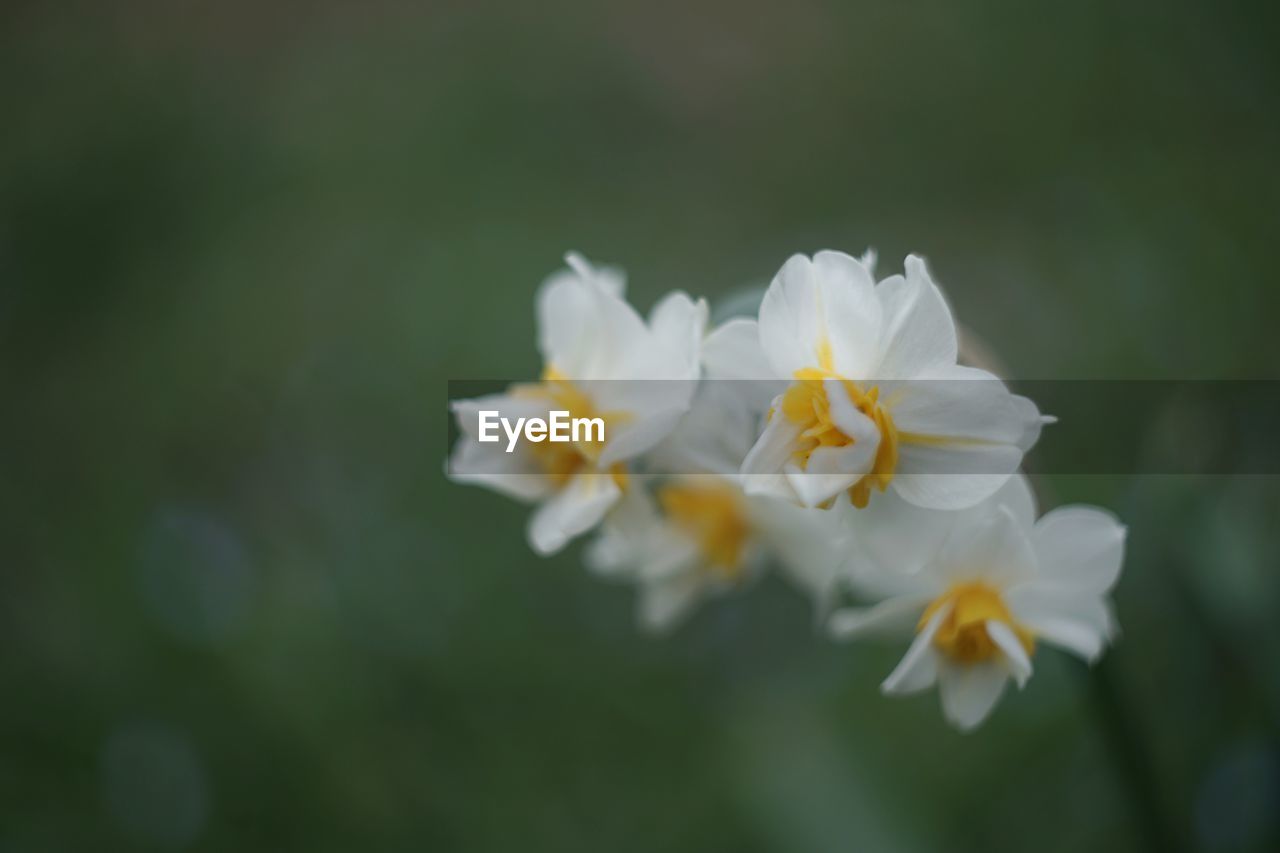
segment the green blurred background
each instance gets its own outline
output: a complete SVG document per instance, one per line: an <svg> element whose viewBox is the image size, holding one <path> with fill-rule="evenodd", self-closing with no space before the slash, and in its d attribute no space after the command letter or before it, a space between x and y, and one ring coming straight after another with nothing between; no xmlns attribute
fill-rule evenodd
<svg viewBox="0 0 1280 853"><path fill-rule="evenodd" d="M765 281L791 252L876 246L890 271L909 250L927 255L961 316L1021 378L1266 378L1280 375L1275 240L1280 220L1278 7L1177 2L1044 4L680 2L266 3L225 2L6 3L0 14L0 748L0 850L375 850L682 851L1276 849L1280 842L1280 483L1269 478L1049 477L1038 483L1048 503L1082 499L1114 508L1131 527L1129 562L1115 599L1125 636L1098 670L1045 650L1035 679L971 737L945 727L934 695L889 702L876 691L902 646L833 646L814 635L808 603L778 580L705 609L670 639L635 631L632 592L588 578L576 548L550 561L533 557L522 538L526 508L444 480L446 381L534 375L533 290L569 247L627 268L641 309L674 286L715 299Z"/></svg>

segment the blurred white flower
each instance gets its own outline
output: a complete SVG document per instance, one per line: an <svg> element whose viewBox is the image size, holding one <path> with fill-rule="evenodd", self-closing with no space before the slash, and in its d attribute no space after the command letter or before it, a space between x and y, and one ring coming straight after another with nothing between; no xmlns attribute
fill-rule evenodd
<svg viewBox="0 0 1280 853"><path fill-rule="evenodd" d="M896 506L853 519L853 540L857 545L850 572L854 587L880 602L866 609L847 608L832 614L828 627L834 637L847 639L881 633L916 634L906 655L881 686L885 694L909 694L938 685L945 717L961 730L972 730L988 716L1011 677L1021 688L1030 676L1037 642L1044 641L1093 662L1117 630L1107 597L1121 570L1126 530L1111 514L1093 507L1069 506L1055 509L1036 521L1036 505L1025 478L1018 474L993 496L977 506L961 512L930 512L898 502Z"/></svg>
<svg viewBox="0 0 1280 853"><path fill-rule="evenodd" d="M688 408L698 376L707 305L676 291L656 305L647 324L624 299L625 281L618 270L594 268L576 253L566 257L570 269L550 276L537 296L538 342L544 362L542 382L514 386L505 393L451 403L462 434L449 463L449 475L456 481L483 485L520 500L539 504L528 524L529 543L540 554L555 553L574 537L594 527L623 494L628 482L627 462L661 442ZM479 442L479 411L493 410L508 418L535 417L546 419L552 410L568 411L572 418L602 418L605 423L604 441L518 442L510 453L502 442Z"/></svg>
<svg viewBox="0 0 1280 853"><path fill-rule="evenodd" d="M527 531L534 550L547 555L599 524L600 532L584 556L595 573L637 585L641 625L651 631L669 630L705 598L739 589L774 567L813 599L819 624L841 640L882 632L916 635L902 661L881 686L887 694L911 693L938 684L945 717L962 730L974 729L990 713L1010 677L1021 687L1030 676L1038 642L1050 643L1093 661L1117 632L1107 597L1121 569L1126 530L1112 515L1091 507L1061 507L1039 519L1027 479L1015 471L1049 419L987 371L957 365L957 325L921 259L908 256L904 275L874 282L875 256L823 252L789 259L765 293L756 320L735 318L709 330L707 304L676 291L659 302L646 322L626 303L621 273L593 267L577 255L544 283L537 297L538 340L545 364L541 381L451 405L463 433L450 461L450 475L537 504ZM606 432L562 442L479 442L482 409L508 419L549 418L552 411L604 421ZM871 606L830 611L845 589Z"/></svg>
<svg viewBox="0 0 1280 853"><path fill-rule="evenodd" d="M664 477L652 496L642 488L631 489L607 520L586 554L588 566L601 575L638 584L640 622L647 630L664 631L676 625L701 599L744 587L773 563L815 600L821 614L835 587L844 558L842 546L845 535L837 515L809 510L769 496L746 496L738 469L756 434L757 413L753 412L749 400L737 394L746 387L737 383L707 383L681 425L649 456L649 471Z"/></svg>
<svg viewBox="0 0 1280 853"><path fill-rule="evenodd" d="M866 507L873 489L884 492L890 485L910 503L933 509L962 509L992 495L1013 473L1045 422L1032 402L1009 392L998 378L982 370L957 365L957 332L947 305L919 257L906 258L906 276L894 275L876 284L872 274L873 255L860 260L839 252L823 251L810 258L798 254L789 259L772 282L761 305L758 322L733 320L707 339L708 361L741 365L743 370L768 371L766 376L790 381L789 388L773 400L772 417L744 463L743 473L753 475L749 491L770 491L809 506L821 506L846 490L855 506Z"/></svg>

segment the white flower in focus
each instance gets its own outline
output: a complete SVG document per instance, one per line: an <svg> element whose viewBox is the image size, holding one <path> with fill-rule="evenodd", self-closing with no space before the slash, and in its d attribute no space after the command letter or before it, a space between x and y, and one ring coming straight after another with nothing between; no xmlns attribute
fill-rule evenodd
<svg viewBox="0 0 1280 853"><path fill-rule="evenodd" d="M772 282L761 305L758 322L734 320L706 341L718 361L754 365L752 347L762 353L771 376L791 383L774 401L768 425L743 464L743 474L754 475L748 489L788 495L806 506L821 506L847 490L855 507L866 507L872 492L892 488L912 504L933 509L962 509L994 493L1015 471L1045 422L1032 402L1011 393L992 373L957 365L957 333L949 308L920 258L907 257L904 276L894 275L876 284L868 266L874 258L861 261L839 252L823 251L810 258L798 254L789 259Z"/></svg>
<svg viewBox="0 0 1280 853"><path fill-rule="evenodd" d="M773 563L813 598L824 615L845 557L841 545L846 535L836 514L812 511L769 496L745 495L738 469L756 434L757 413L752 413L749 402L735 393L742 388L736 383L706 383L690 412L677 428L647 459L650 469L666 473L651 497L643 488L631 489L609 516L586 554L587 563L597 574L634 583L639 587L639 619L646 630L663 631L674 627L701 599L744 588Z"/></svg>
<svg viewBox="0 0 1280 853"><path fill-rule="evenodd" d="M707 305L677 291L656 305L647 324L623 298L625 281L618 271L594 268L577 254L566 257L570 269L550 276L537 295L538 343L545 364L541 382L513 386L505 393L451 403L462 434L449 462L449 475L456 481L483 485L521 501L538 503L527 528L530 544L540 554L556 553L571 539L594 527L618 501L628 486L627 462L661 442L688 408L698 376ZM507 441L479 442L479 411L497 411L504 418L547 418L551 411L568 411L571 418L602 418L605 423L605 440L564 443L520 441L507 453Z"/></svg>
<svg viewBox="0 0 1280 853"><path fill-rule="evenodd" d="M1035 504L1025 478L1018 474L983 504L958 513L932 512L910 508L897 513L897 526L885 530L857 518L853 539L873 546L863 554L871 559L853 568L854 585L882 600L868 609L844 609L832 614L828 628L834 637L847 639L880 633L916 634L902 661L881 685L884 694L910 694L938 684L945 717L961 730L972 730L988 716L1011 677L1021 688L1032 673L1032 661L1040 641L1057 646L1093 662L1117 631L1107 597L1121 570L1126 530L1109 512L1086 506L1061 506L1035 521ZM891 562L895 539L905 563Z"/></svg>

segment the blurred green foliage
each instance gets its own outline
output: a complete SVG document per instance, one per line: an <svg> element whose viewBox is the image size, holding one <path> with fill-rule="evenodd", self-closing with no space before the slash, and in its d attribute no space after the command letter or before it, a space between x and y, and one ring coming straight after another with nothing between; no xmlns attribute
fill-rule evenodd
<svg viewBox="0 0 1280 853"><path fill-rule="evenodd" d="M927 255L962 319L1022 378L1259 378L1280 372L1273 257L1280 205L1277 14L1274 4L795 2L253 4L230 3L10 3L0 14L0 431L0 851L152 849L237 850L1123 850L1158 839L1223 851L1280 845L1279 485L1267 478L1059 477L1040 482L1047 503L1080 499L1114 508L1131 527L1131 553L1116 601L1125 635L1101 671L1120 712L1098 702L1099 675L1051 651L1037 657L1038 676L972 737L947 730L932 695L891 703L875 689L902 649L834 646L814 635L808 605L777 580L704 610L671 639L636 632L630 591L587 578L575 552L541 561L523 543L524 508L444 481L447 379L525 377L535 372L532 290L569 247L627 268L641 309L672 287L715 298L767 280L790 252L875 246L890 269L910 250Z"/></svg>

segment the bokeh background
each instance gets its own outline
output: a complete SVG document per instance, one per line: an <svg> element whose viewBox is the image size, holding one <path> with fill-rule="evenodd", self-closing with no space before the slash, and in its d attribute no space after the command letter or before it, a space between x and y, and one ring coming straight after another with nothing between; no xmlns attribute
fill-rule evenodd
<svg viewBox="0 0 1280 853"><path fill-rule="evenodd" d="M947 729L933 694L891 703L876 692L902 646L834 646L814 635L808 603L778 580L703 610L673 637L655 640L635 631L631 591L588 578L575 548L552 560L535 559L522 539L525 508L445 481L447 380L527 377L536 372L532 292L569 247L626 267L642 310L673 286L716 299L765 282L792 251L876 246L890 269L910 250L926 254L962 318L1017 376L1032 378L1268 378L1280 375L1275 239L1280 225L1280 58L1275 4L1142 3L746 2L221 3L5 3L0 24L0 850L282 850L688 851L1274 849L1280 844L1280 483L1267 477L1049 476L1038 482L1047 503L1082 499L1115 509L1131 527L1130 559L1115 598L1125 636L1099 669L1043 651L1035 679L973 736Z"/></svg>

